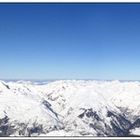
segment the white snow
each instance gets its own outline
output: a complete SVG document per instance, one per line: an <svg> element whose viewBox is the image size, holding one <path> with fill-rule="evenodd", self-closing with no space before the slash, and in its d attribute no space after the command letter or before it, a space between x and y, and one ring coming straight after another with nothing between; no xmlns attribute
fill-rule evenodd
<svg viewBox="0 0 140 140"><path fill-rule="evenodd" d="M89 118L87 118L83 121L79 118L77 116L83 113L84 109L88 109L92 108L93 110L97 112L101 119L105 120L105 122L110 126L110 119L107 115L107 111L111 110L117 113L121 113L118 107L126 108L133 112L133 115L140 115L140 82L136 81L137 82L131 82L109 81L101 81L91 80L87 81L83 80L62 80L58 81L52 82L45 84L37 84L33 82L28 81L8 82L0 81L0 119L7 115L11 123L17 121L20 123L27 123L31 125L35 122L43 125L47 129L51 128L49 127L59 126L60 121L65 125L65 129L56 131L46 132L46 134L39 134L42 135L49 136L56 135L60 135L64 136L69 135L82 135L84 132L84 135L96 135L96 131L88 127L92 120ZM51 109L42 105L44 100L50 103ZM87 124L83 123L86 122Z"/></svg>
<svg viewBox="0 0 140 140"><path fill-rule="evenodd" d="M140 135L140 128L134 128L136 129L132 129L130 133L132 135Z"/></svg>

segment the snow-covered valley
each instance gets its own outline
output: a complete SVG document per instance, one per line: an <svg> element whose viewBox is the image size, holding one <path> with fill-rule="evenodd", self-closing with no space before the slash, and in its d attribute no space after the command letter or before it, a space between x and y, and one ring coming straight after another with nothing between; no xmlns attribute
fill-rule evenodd
<svg viewBox="0 0 140 140"><path fill-rule="evenodd" d="M22 81L8 82L0 81L0 136L138 136L140 131L140 82L136 81L122 82L118 81L114 81L78 80L60 80L57 81L41 84L29 81Z"/></svg>

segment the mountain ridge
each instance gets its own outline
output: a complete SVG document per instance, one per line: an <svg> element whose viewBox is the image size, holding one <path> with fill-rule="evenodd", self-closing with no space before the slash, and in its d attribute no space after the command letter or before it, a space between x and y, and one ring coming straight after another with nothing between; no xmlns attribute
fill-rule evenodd
<svg viewBox="0 0 140 140"><path fill-rule="evenodd" d="M137 81L133 82L121 82L117 80L113 81L79 80L60 80L42 84L37 84L31 81L15 81L17 82L10 81L8 82L0 81L0 136L50 136L56 135L63 136L129 136L137 133L139 129L140 125L139 121L140 109L140 105L139 101L140 97L140 82Z"/></svg>

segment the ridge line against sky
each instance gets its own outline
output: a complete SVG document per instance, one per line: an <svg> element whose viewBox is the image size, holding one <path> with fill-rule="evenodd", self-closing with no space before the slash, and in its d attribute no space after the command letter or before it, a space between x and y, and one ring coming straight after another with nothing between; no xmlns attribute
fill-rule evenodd
<svg viewBox="0 0 140 140"><path fill-rule="evenodd" d="M139 37L140 29L140 4L63 4L49 4L44 4L4 4L0 4L0 62L1 60L0 67L1 67L0 74L0 79L107 79L130 80L140 79L140 67L139 63L140 57L140 41Z"/></svg>

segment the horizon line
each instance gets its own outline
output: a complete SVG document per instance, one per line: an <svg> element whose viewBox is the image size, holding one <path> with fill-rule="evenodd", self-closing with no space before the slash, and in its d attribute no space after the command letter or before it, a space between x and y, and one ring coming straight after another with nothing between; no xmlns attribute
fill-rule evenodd
<svg viewBox="0 0 140 140"><path fill-rule="evenodd" d="M47 78L49 79L45 78L47 79L39 78L0 78L0 80L7 81L23 81L21 80L26 81L47 81L62 80L90 80L105 81L140 81L140 78L139 80L137 79L132 79L134 80L130 79L107 79L93 78Z"/></svg>

